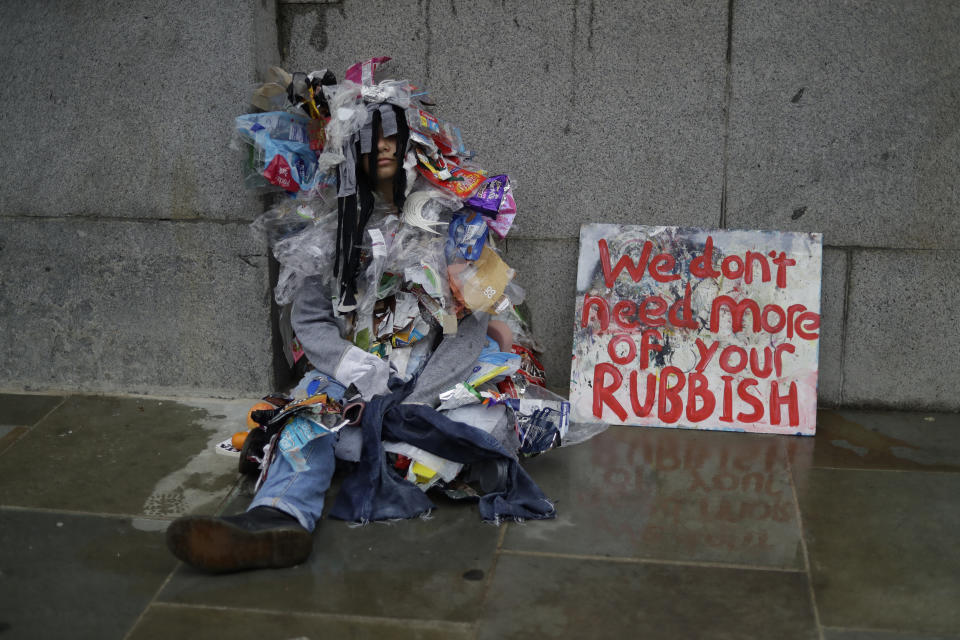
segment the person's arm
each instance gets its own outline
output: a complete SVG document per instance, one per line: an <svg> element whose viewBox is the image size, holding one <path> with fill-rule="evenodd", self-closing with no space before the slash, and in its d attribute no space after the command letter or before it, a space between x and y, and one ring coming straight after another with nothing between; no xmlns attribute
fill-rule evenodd
<svg viewBox="0 0 960 640"><path fill-rule="evenodd" d="M291 323L309 361L319 371L332 377L345 386L354 384L365 400L388 391L387 383L390 376L390 369L387 362L357 347L342 337L341 326L334 315L331 301L323 284L321 276L313 276L306 279L295 299L291 313Z"/></svg>

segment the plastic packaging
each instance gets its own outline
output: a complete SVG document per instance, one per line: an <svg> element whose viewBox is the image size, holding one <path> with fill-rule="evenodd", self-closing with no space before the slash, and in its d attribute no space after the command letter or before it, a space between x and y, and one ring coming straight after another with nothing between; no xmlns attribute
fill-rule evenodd
<svg viewBox="0 0 960 640"><path fill-rule="evenodd" d="M361 94L364 100L368 102L387 103L393 104L403 109L408 109L410 104L410 89L409 84L405 81L399 81L387 80L375 85L363 85L361 88Z"/></svg>
<svg viewBox="0 0 960 640"><path fill-rule="evenodd" d="M498 237L503 238L506 236L512 226L517 213L515 201L512 192L512 188L508 180L504 187L504 194L497 213L493 218L486 218L486 222L488 226Z"/></svg>
<svg viewBox="0 0 960 640"><path fill-rule="evenodd" d="M467 199L464 204L469 207L478 211L484 215L490 217L494 217L499 213L509 182L508 176L504 174L489 177L483 182L474 195Z"/></svg>
<svg viewBox="0 0 960 640"><path fill-rule="evenodd" d="M330 434L329 430L321 424L299 415L291 419L282 430L277 446L280 452L297 472L302 472L308 470L309 466L301 449L312 440Z"/></svg>
<svg viewBox="0 0 960 640"><path fill-rule="evenodd" d="M441 170L449 171L449 178L444 178L442 172L437 170L442 167L436 167L418 155L419 163L417 169L421 176L435 186L450 192L462 199L469 198L479 187L485 178L482 174L459 167L449 159Z"/></svg>
<svg viewBox="0 0 960 640"><path fill-rule="evenodd" d="M456 251L463 258L467 260L478 260L485 245L489 230L482 217L479 213L472 211L455 214L450 222L448 230L448 239L445 250L448 261L452 260Z"/></svg>
<svg viewBox="0 0 960 640"><path fill-rule="evenodd" d="M416 134L417 139L431 152L435 150L445 156L456 156L467 157L469 153L464 145L460 128L440 119L430 112L412 106L406 112L408 125L412 133Z"/></svg>
<svg viewBox="0 0 960 640"><path fill-rule="evenodd" d="M306 277L317 275L330 276L329 267L332 255L333 232L324 222L312 224L296 234L285 237L274 244L273 252L281 267L275 292L275 298L278 304L290 304Z"/></svg>
<svg viewBox="0 0 960 640"><path fill-rule="evenodd" d="M541 345L534 337L530 321L530 312L525 303L515 303L514 306L498 316L498 319L506 323L513 332L514 338L513 343L525 347L535 353L542 353L543 349Z"/></svg>
<svg viewBox="0 0 960 640"><path fill-rule="evenodd" d="M518 433L521 443L520 452L525 455L536 455L561 444L567 435L569 427L570 404L567 400L544 389L537 387L536 393L531 386L521 398L507 400L507 405L515 412Z"/></svg>
<svg viewBox="0 0 960 640"><path fill-rule="evenodd" d="M602 422L584 421L578 421L570 419L569 410L569 403L562 397L543 387L530 384L519 399L510 403L517 403L518 423L523 415L531 415L539 409L549 408L562 414L563 410L562 402L567 404L566 426L560 433L560 443L565 446L569 446L581 443L594 437L607 430L610 425ZM526 431L531 442L541 442L545 435L544 425L548 422L557 420L559 416L548 414L540 414L535 429Z"/></svg>
<svg viewBox="0 0 960 640"><path fill-rule="evenodd" d="M482 351L466 382L475 388L487 382L503 376L509 376L516 372L521 365L521 357L517 354L500 351L498 342L493 337L488 337L488 342Z"/></svg>
<svg viewBox="0 0 960 640"><path fill-rule="evenodd" d="M514 271L488 246L484 246L480 256L475 262L459 262L448 265L451 287L455 296L462 302L467 309L498 314L510 308L511 304L504 294L505 288L514 275Z"/></svg>
<svg viewBox="0 0 960 640"><path fill-rule="evenodd" d="M236 130L254 149L253 163L256 171L270 183L290 192L313 189L320 177L316 153L311 149L308 129L309 119L283 112L256 113L236 117Z"/></svg>
<svg viewBox="0 0 960 640"><path fill-rule="evenodd" d="M374 74L377 67L391 60L387 55L383 57L373 57L369 59L355 64L348 68L344 75L345 80L361 85L374 85Z"/></svg>
<svg viewBox="0 0 960 640"><path fill-rule="evenodd" d="M472 404L478 404L484 399L472 386L466 383L459 383L452 388L439 394L440 404L438 408L439 411L446 411Z"/></svg>

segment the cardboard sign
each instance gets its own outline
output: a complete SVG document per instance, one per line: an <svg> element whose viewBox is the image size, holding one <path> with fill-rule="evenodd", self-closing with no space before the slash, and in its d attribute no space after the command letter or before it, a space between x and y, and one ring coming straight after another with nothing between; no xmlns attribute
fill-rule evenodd
<svg viewBox="0 0 960 640"><path fill-rule="evenodd" d="M581 227L570 400L574 420L617 424L811 435L815 432L820 309L822 234L766 231L707 230L690 228L588 224Z"/></svg>

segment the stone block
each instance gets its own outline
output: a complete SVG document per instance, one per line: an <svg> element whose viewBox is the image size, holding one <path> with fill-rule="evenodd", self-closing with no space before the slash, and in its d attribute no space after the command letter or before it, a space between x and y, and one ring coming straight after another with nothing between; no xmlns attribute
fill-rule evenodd
<svg viewBox="0 0 960 640"><path fill-rule="evenodd" d="M271 385L270 294L265 250L245 225L193 222L96 221L63 219L0 218L0 325L6 338L0 345L0 387L31 390L52 389L163 394L184 393L267 392Z"/></svg>
<svg viewBox="0 0 960 640"><path fill-rule="evenodd" d="M111 2L67 2L23 3L6 8L0 28L0 56L4 61L4 90L0 103L0 134L6 151L0 159L0 213L6 215L71 216L182 219L252 219L260 209L258 198L241 188L242 154L229 149L235 116L246 111L259 68L277 60L274 5L256 0L236 3L199 4L180 0L162 3L145 1Z"/></svg>
<svg viewBox="0 0 960 640"><path fill-rule="evenodd" d="M841 400L842 360L847 254L841 249L825 247L822 256L821 313L821 325L819 350L818 401L820 405L832 407L838 406Z"/></svg>
<svg viewBox="0 0 960 640"><path fill-rule="evenodd" d="M440 116L462 127L465 143L477 152L477 161L489 171L509 173L514 181L520 214L513 236L528 238L576 238L582 221L715 227L718 221L722 187L723 95L727 11L724 3L667 6L647 0L635 3L533 2L515 6L491 3L347 2L334 5L283 5L281 39L287 48L288 68L332 68L340 78L347 65L374 55L392 55L399 63L385 75L407 78L430 89Z"/></svg>
<svg viewBox="0 0 960 640"><path fill-rule="evenodd" d="M362 1L357 0L332 3L284 3L279 8L280 25L279 38L283 56L283 65L286 70L307 72L326 68L334 73L338 81L342 81L347 68L358 62L380 56L389 56L393 59L382 76L378 71L378 79L389 77L403 78L422 83L426 80L430 56L430 17L431 5L417 2L380 0Z"/></svg>
<svg viewBox="0 0 960 640"><path fill-rule="evenodd" d="M543 348L542 361L546 371L548 387L564 396L568 395L571 365L576 289L576 275L580 239L545 240L534 240L515 238L507 241L503 254L506 262L517 271L516 282L526 291L526 302L530 310L534 336Z"/></svg>
<svg viewBox="0 0 960 640"><path fill-rule="evenodd" d="M960 303L960 251L907 251L853 250L852 257L844 355L842 400L845 405L865 405L890 408L956 411L960 408L960 371L956 363L956 346L960 340L955 315Z"/></svg>
<svg viewBox="0 0 960 640"><path fill-rule="evenodd" d="M960 27L960 4L947 0L914 3L889 0L858 4L819 1L798 3L748 0L736 2L733 17L727 223L732 227L822 231L828 244L894 248L960 248L960 194L954 184L960 169L960 132L956 125L960 99L960 53L956 35Z"/></svg>

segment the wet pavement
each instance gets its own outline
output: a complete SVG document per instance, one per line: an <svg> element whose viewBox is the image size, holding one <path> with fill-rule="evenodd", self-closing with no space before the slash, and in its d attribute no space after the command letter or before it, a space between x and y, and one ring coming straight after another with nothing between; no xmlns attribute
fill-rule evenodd
<svg viewBox="0 0 960 640"><path fill-rule="evenodd" d="M558 508L557 520L493 526L481 523L475 506L437 498L433 518L361 527L326 519L318 528L311 560L291 569L208 577L177 562L164 547L164 531L170 520L187 513L235 513L250 500L250 487L237 476L235 459L214 452L213 445L240 428L253 399L232 400L0 394L0 638L41 638L395 638L751 638L853 640L960 639L960 415L821 410L816 438L616 427L581 445L555 450L524 464Z"/></svg>

